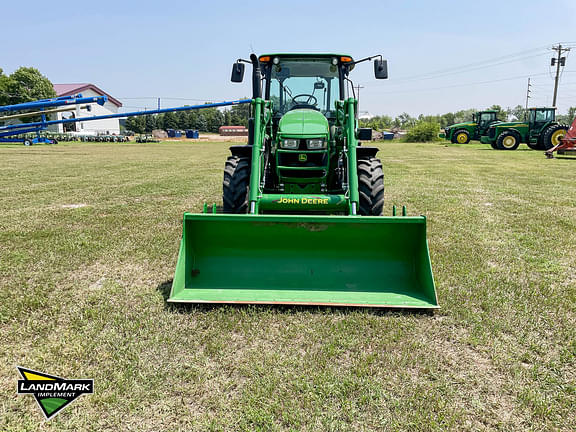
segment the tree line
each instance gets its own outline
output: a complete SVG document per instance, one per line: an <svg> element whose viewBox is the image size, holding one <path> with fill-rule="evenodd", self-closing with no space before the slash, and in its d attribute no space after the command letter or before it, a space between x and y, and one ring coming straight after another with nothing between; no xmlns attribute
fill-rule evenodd
<svg viewBox="0 0 576 432"><path fill-rule="evenodd" d="M216 108L208 108L196 110L174 112L126 118L125 129L137 133L149 133L156 129L175 129L179 130L196 129L205 132L217 132L221 126L230 125L248 126L248 121L250 114L250 104L242 104L238 105L234 105L229 109L222 111Z"/></svg>

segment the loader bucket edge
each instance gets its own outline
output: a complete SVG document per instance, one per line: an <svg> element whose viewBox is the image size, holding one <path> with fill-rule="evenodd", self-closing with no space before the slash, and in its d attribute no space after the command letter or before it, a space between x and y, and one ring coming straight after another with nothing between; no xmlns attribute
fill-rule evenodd
<svg viewBox="0 0 576 432"><path fill-rule="evenodd" d="M182 239L169 302L200 303L280 304L434 309L439 307L431 268L426 233L426 217L412 217L327 216L305 215L241 215L184 213Z"/></svg>

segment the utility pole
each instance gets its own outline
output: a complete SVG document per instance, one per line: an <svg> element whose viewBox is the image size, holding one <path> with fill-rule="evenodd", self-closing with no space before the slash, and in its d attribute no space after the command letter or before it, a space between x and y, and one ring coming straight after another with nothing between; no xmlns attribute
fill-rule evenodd
<svg viewBox="0 0 576 432"><path fill-rule="evenodd" d="M570 51L570 48L562 48L561 44L558 45L552 47L552 51L553 50L557 52L557 57L551 59L551 66L556 66L556 71L554 89L553 100L552 107L556 107L557 96L558 84L559 84L560 68L565 66L566 57L562 57L562 53Z"/></svg>
<svg viewBox="0 0 576 432"><path fill-rule="evenodd" d="M526 96L526 101L525 108L527 111L529 102L530 94L531 90L530 89L531 86L530 81L531 80L529 76L528 80Z"/></svg>
<svg viewBox="0 0 576 432"><path fill-rule="evenodd" d="M161 103L160 102L160 98L158 98L157 101L157 106L158 108L156 109L160 110Z"/></svg>
<svg viewBox="0 0 576 432"><path fill-rule="evenodd" d="M358 85L353 88L357 89L357 95L358 105L359 107L360 95L360 89L363 89L364 87L365 86Z"/></svg>

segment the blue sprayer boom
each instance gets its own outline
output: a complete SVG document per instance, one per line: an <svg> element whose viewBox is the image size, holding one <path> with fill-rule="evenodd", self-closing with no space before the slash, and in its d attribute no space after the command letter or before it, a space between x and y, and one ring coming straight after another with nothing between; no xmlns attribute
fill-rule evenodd
<svg viewBox="0 0 576 432"><path fill-rule="evenodd" d="M45 113L56 112L59 110L45 111L41 111L33 114L42 114L42 120L35 122L14 124L12 125L0 126L0 141L22 142L22 139L6 139L5 137L17 135L30 132L36 132L40 141L39 131L44 130L49 126L53 125L109 119L133 117L140 116L172 112L187 111L249 103L251 99L247 99L197 105L176 107L161 109L130 112L95 116L53 120L47 120ZM79 94L78 97L67 97L37 101L14 105L0 106L0 112L33 109L37 109L44 110L45 108L89 103L97 103L102 106L107 100L106 96L86 98L82 98ZM9 117L19 117L30 116L31 112L14 116L0 117L0 121Z"/></svg>

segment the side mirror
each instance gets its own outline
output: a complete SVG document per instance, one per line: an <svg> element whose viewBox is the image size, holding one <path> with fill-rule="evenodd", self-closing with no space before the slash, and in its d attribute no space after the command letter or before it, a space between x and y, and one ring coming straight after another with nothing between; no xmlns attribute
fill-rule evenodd
<svg viewBox="0 0 576 432"><path fill-rule="evenodd" d="M374 60L374 70L375 78L378 79L387 79L388 75L387 60Z"/></svg>
<svg viewBox="0 0 576 432"><path fill-rule="evenodd" d="M244 71L245 71L245 67L244 63L236 62L233 66L231 77L231 81L234 82L239 83L243 81Z"/></svg>

